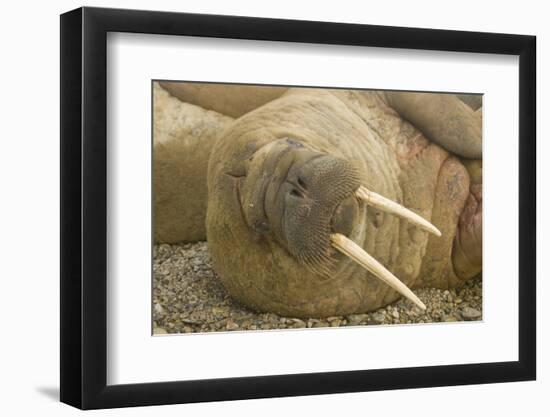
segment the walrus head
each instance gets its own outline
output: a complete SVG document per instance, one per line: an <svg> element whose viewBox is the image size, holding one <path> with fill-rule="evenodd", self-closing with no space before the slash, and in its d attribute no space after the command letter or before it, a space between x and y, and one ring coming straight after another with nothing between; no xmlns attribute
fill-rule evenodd
<svg viewBox="0 0 550 417"><path fill-rule="evenodd" d="M244 215L249 226L258 233L269 234L291 254L317 273L328 275L333 260L330 241L331 232L337 232L348 235L356 218L359 203L352 193L360 186L359 174L348 161L319 152L291 139L282 139L268 144L255 153L248 163L248 174L241 190L241 202Z"/></svg>
<svg viewBox="0 0 550 417"><path fill-rule="evenodd" d="M348 237L363 219L359 217L360 205L364 204L403 217L430 232L440 236L439 231L427 221L402 206L371 191L361 185L361 175L351 162L339 157L327 154L291 138L283 138L269 143L258 149L245 163L246 174L240 186L239 197L243 216L249 228L255 233L270 237L311 270L321 276L330 276L339 251L353 260L424 309L424 305L404 284Z"/></svg>

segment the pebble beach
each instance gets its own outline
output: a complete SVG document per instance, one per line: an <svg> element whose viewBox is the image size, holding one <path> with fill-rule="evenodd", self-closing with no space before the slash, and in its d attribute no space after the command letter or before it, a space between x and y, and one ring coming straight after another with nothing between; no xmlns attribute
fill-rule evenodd
<svg viewBox="0 0 550 417"><path fill-rule="evenodd" d="M197 243L161 244L154 246L153 285L153 330L154 334L281 329L401 324L444 322L477 321L482 320L482 279L478 278L468 281L460 288L448 290L432 289L415 289L415 292L426 305L427 309L423 312L406 300L401 299L388 306L369 313L330 317L323 319L303 319L279 316L275 314L255 312L233 300L226 291L212 268L206 241Z"/></svg>

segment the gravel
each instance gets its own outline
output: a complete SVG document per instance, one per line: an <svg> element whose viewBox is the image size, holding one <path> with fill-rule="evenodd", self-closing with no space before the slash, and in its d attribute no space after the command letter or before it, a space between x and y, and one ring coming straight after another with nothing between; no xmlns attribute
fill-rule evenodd
<svg viewBox="0 0 550 417"><path fill-rule="evenodd" d="M282 317L275 314L255 312L234 301L225 290L212 268L206 242L154 245L153 288L153 330L154 334L280 329L329 327L446 322L475 321L482 320L482 280L478 278L467 282L463 287L449 290L429 289L416 289L415 292L428 307L424 313L416 307L411 308L410 303L400 300L388 306L369 313L330 317L323 319L301 319L289 317Z"/></svg>

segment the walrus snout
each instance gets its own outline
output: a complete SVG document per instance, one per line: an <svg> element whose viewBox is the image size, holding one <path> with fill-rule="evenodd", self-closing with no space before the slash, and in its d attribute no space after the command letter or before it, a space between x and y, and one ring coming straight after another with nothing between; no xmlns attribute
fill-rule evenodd
<svg viewBox="0 0 550 417"><path fill-rule="evenodd" d="M289 170L287 181L294 186L284 198L283 229L283 237L289 251L314 271L327 275L331 272L334 252L331 246L330 236L335 226L343 234L349 234L358 218L359 204L354 194L360 185L360 175L354 166L346 160L335 156L320 153L301 165L296 164Z"/></svg>
<svg viewBox="0 0 550 417"><path fill-rule="evenodd" d="M282 246L294 257L316 272L326 276L330 273L334 252L331 245L330 234L336 232L348 236L358 218L359 202L354 194L360 185L360 174L350 162L342 158L320 152L292 139L282 139L267 145L253 156L248 167L247 178L244 183L241 202L245 219L252 231L276 242Z"/></svg>

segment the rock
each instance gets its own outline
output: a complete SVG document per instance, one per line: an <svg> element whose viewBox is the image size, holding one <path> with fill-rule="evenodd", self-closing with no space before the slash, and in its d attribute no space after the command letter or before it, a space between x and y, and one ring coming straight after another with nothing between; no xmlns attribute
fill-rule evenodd
<svg viewBox="0 0 550 417"><path fill-rule="evenodd" d="M154 306L154 312L157 314L161 314L165 311L164 310L161 304L155 303Z"/></svg>
<svg viewBox="0 0 550 417"><path fill-rule="evenodd" d="M275 322L279 320L279 316L276 315L271 313L266 313L268 314L264 314L264 320L270 322Z"/></svg>
<svg viewBox="0 0 550 417"><path fill-rule="evenodd" d="M235 322L233 320L229 319L226 324L226 329L232 331L230 330L235 330L239 328L239 325Z"/></svg>
<svg viewBox="0 0 550 417"><path fill-rule="evenodd" d="M354 315L349 315L347 316L348 320L351 325L355 325L363 323L366 324L369 318L368 314L352 314Z"/></svg>
<svg viewBox="0 0 550 417"><path fill-rule="evenodd" d="M385 315L380 313L381 312L376 312L372 314L371 319L372 323L375 324L380 324L384 323L386 315L385 317Z"/></svg>
<svg viewBox="0 0 550 417"><path fill-rule="evenodd" d="M168 332L163 328L159 327L155 327L153 330L153 334L157 335L158 334L168 334Z"/></svg>
<svg viewBox="0 0 550 417"><path fill-rule="evenodd" d="M415 317L413 316L417 316L421 314L422 314L422 310L418 307L416 305L409 311L409 315Z"/></svg>
<svg viewBox="0 0 550 417"><path fill-rule="evenodd" d="M229 313L229 308L225 307L213 307L212 310L212 312L214 315L226 317Z"/></svg>
<svg viewBox="0 0 550 417"><path fill-rule="evenodd" d="M482 314L480 311L471 307L465 307L461 310L461 314L464 319L469 321L474 320L481 318Z"/></svg>
<svg viewBox="0 0 550 417"><path fill-rule="evenodd" d="M302 328L306 327L306 323L303 320L294 318L294 319L290 320L294 323L293 327L298 328Z"/></svg>
<svg viewBox="0 0 550 417"><path fill-rule="evenodd" d="M182 318L182 322L186 324L197 325L202 323L202 321L201 320L186 318Z"/></svg>

